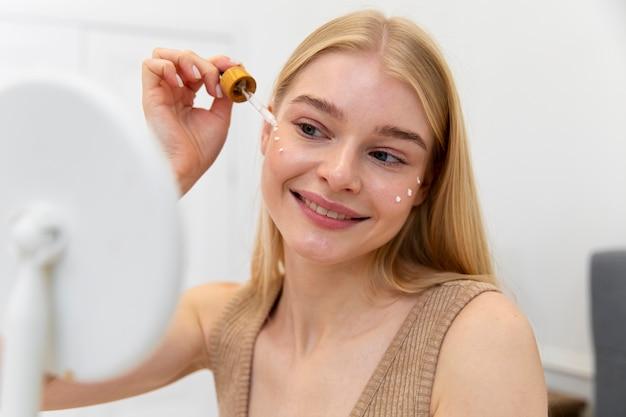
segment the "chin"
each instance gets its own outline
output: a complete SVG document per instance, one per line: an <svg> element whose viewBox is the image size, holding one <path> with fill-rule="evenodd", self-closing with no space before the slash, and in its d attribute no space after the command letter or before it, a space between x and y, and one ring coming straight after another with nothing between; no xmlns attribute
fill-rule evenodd
<svg viewBox="0 0 626 417"><path fill-rule="evenodd" d="M333 242L328 239L321 239L313 237L303 239L301 235L300 238L295 240L284 240L285 248L289 252L296 254L299 257L316 264L328 266L340 264L357 260L365 255L362 246L351 248L342 247Z"/></svg>
<svg viewBox="0 0 626 417"><path fill-rule="evenodd" d="M306 240L299 239L295 241L291 241L285 240L285 244L290 252L297 254L298 256L314 262L323 264L334 263L333 260L336 256L336 251L329 242L323 240L319 241L314 239Z"/></svg>

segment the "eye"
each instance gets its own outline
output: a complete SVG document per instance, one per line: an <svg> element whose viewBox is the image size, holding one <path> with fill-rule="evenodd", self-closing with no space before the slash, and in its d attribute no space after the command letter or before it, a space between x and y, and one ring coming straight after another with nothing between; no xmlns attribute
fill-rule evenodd
<svg viewBox="0 0 626 417"><path fill-rule="evenodd" d="M319 138L320 137L324 137L322 132L315 126L309 123L303 122L299 122L301 123L296 123L296 125L302 134L308 137L315 137Z"/></svg>
<svg viewBox="0 0 626 417"><path fill-rule="evenodd" d="M369 153L372 157L386 165L404 164L405 162L399 158L386 151L377 150Z"/></svg>

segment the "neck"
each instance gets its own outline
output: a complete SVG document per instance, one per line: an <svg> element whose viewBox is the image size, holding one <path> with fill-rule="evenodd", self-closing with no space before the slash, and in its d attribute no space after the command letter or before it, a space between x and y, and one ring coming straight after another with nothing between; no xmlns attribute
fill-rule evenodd
<svg viewBox="0 0 626 417"><path fill-rule="evenodd" d="M296 355L305 356L320 348L351 339L375 327L393 312L393 305L400 297L396 292L380 289L372 291L366 260L362 259L336 265L320 265L305 259L285 248L285 276L282 293L271 319L274 328L288 344L292 346Z"/></svg>

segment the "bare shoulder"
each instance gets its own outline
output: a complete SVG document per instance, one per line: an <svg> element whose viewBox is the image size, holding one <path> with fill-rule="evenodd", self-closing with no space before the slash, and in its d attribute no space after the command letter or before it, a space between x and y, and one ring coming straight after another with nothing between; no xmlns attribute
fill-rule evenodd
<svg viewBox="0 0 626 417"><path fill-rule="evenodd" d="M236 292L237 290L241 288L242 284L233 282L211 282L192 287L186 290L183 296L196 308L198 312L206 311L211 312L223 308L230 300Z"/></svg>
<svg viewBox="0 0 626 417"><path fill-rule="evenodd" d="M242 284L233 282L211 282L192 287L186 290L183 296L185 301L194 312L199 324L203 331L205 342L207 342L210 335L215 324L222 314L224 310L236 293L242 286Z"/></svg>
<svg viewBox="0 0 626 417"><path fill-rule="evenodd" d="M184 296L186 300L198 314L198 319L204 322L209 322L215 319L215 315L220 313L230 301L238 290L242 287L242 284L234 282L211 282L195 286L190 288L185 291Z"/></svg>
<svg viewBox="0 0 626 417"><path fill-rule="evenodd" d="M480 416L547 417L547 393L542 366L533 330L527 318L507 296L498 292L488 291L477 296L463 308L450 327L441 346L432 393L431 415L435 417Z"/></svg>

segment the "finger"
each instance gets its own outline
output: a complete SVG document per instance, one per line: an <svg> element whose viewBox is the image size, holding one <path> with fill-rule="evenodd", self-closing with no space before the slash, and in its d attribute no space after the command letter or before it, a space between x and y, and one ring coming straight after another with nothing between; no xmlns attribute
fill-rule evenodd
<svg viewBox="0 0 626 417"><path fill-rule="evenodd" d="M142 70L142 77L144 85L148 89L158 87L163 79L171 88L180 88L180 83L177 77L177 72L173 63L167 60L159 59L147 59L143 61Z"/></svg>
<svg viewBox="0 0 626 417"><path fill-rule="evenodd" d="M210 108L210 112L214 114L228 124L230 121L232 111L233 103L227 96L220 98L215 98Z"/></svg>
<svg viewBox="0 0 626 417"><path fill-rule="evenodd" d="M193 64L197 67L202 75L208 93L216 98L220 98L224 95L219 86L220 78L221 74L232 66L241 65L238 61L233 60L227 56L221 55L216 56L205 59L192 52L190 56L193 60Z"/></svg>
<svg viewBox="0 0 626 417"><path fill-rule="evenodd" d="M181 51L179 56L177 65L182 75L184 82L193 92L197 92L205 82L200 68L202 68L201 60L197 55L190 51Z"/></svg>
<svg viewBox="0 0 626 417"><path fill-rule="evenodd" d="M170 60L178 68L186 85L196 93L201 85L205 85L208 93L214 97L220 96L216 88L219 70L212 64L208 61L203 59L192 51L188 50L179 50L163 48L156 48L153 52L153 57Z"/></svg>
<svg viewBox="0 0 626 417"><path fill-rule="evenodd" d="M183 51L163 48L155 48L153 51L153 58L160 59L164 59L172 62L184 85L185 85L195 93L204 83L203 77L198 68L195 61L200 59L193 52L187 50Z"/></svg>
<svg viewBox="0 0 626 417"><path fill-rule="evenodd" d="M241 63L227 56L223 55L217 55L212 57L207 58L207 61L213 65L222 73L228 69L233 66L241 65Z"/></svg>
<svg viewBox="0 0 626 417"><path fill-rule="evenodd" d="M152 56L172 61L182 74L184 83L196 93L201 84L200 80L205 84L208 93L214 97L220 98L223 94L218 87L220 74L232 66L241 65L239 62L223 55L214 56L207 59L202 58L192 51L188 50L179 50L163 48L156 48L153 52Z"/></svg>

